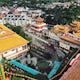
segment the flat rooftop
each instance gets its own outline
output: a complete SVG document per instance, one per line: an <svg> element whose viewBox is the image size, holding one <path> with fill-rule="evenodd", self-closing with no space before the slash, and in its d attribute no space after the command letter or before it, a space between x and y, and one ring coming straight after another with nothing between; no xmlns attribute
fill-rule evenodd
<svg viewBox="0 0 80 80"><path fill-rule="evenodd" d="M11 30L7 28L7 27L2 24L0 24L0 53L14 48L28 43L30 42L26 40Z"/></svg>

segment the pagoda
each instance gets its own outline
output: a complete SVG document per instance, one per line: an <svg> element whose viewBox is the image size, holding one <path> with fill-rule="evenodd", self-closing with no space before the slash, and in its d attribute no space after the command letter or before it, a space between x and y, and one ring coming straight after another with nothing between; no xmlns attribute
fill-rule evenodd
<svg viewBox="0 0 80 80"><path fill-rule="evenodd" d="M31 26L31 30L34 31L38 32L42 32L42 30L47 30L47 24L43 22L45 20L43 18L39 17L36 19L36 23L32 24Z"/></svg>

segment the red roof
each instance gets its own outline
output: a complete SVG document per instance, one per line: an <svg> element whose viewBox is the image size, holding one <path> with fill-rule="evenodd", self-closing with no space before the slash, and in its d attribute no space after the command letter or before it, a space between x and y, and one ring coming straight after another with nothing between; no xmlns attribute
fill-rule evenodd
<svg viewBox="0 0 80 80"><path fill-rule="evenodd" d="M70 68L69 68L67 72L65 72L63 76L62 76L60 80L80 80L80 59L77 63Z"/></svg>

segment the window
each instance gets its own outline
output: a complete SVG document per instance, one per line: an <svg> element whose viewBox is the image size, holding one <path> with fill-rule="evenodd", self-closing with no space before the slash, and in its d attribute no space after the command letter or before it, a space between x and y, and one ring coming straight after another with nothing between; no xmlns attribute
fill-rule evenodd
<svg viewBox="0 0 80 80"><path fill-rule="evenodd" d="M12 49L12 51L15 51L15 49Z"/></svg>
<svg viewBox="0 0 80 80"><path fill-rule="evenodd" d="M3 19L6 20L6 18Z"/></svg>
<svg viewBox="0 0 80 80"><path fill-rule="evenodd" d="M18 46L18 51L22 51L23 50L21 45L19 48Z"/></svg>
<svg viewBox="0 0 80 80"><path fill-rule="evenodd" d="M9 52L4 52L4 54L7 54Z"/></svg>
<svg viewBox="0 0 80 80"><path fill-rule="evenodd" d="M23 49L26 49L26 45L25 46L24 44Z"/></svg>

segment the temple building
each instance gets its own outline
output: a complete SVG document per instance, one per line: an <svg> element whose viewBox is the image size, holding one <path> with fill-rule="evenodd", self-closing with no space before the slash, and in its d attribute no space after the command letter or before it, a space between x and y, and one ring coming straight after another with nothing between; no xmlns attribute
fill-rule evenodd
<svg viewBox="0 0 80 80"><path fill-rule="evenodd" d="M54 32L58 37L59 35L59 38L66 41L74 44L80 46L80 21L73 21L70 25L66 24L67 25L58 25L54 26L54 28L50 31Z"/></svg>
<svg viewBox="0 0 80 80"><path fill-rule="evenodd" d="M80 21L74 21L70 24L71 28L71 32L73 33L68 32L70 33L65 33L61 36L59 37L62 39L70 42L80 46ZM66 28L66 30L67 30L67 29Z"/></svg>
<svg viewBox="0 0 80 80"><path fill-rule="evenodd" d="M80 21L74 21L69 25L71 25L73 29L74 29L73 34L74 35L78 37L80 37Z"/></svg>
<svg viewBox="0 0 80 80"><path fill-rule="evenodd" d="M43 22L45 20L43 18L39 17L36 19L36 23L35 23L31 25L31 29L32 31L41 32L43 30L47 30L47 24Z"/></svg>
<svg viewBox="0 0 80 80"><path fill-rule="evenodd" d="M30 48L26 45L30 42L25 40L25 39L18 35L17 34L6 27L4 25L0 24L0 60L4 57L8 60L15 58L20 55L23 54L23 53L28 51L29 49Z"/></svg>

